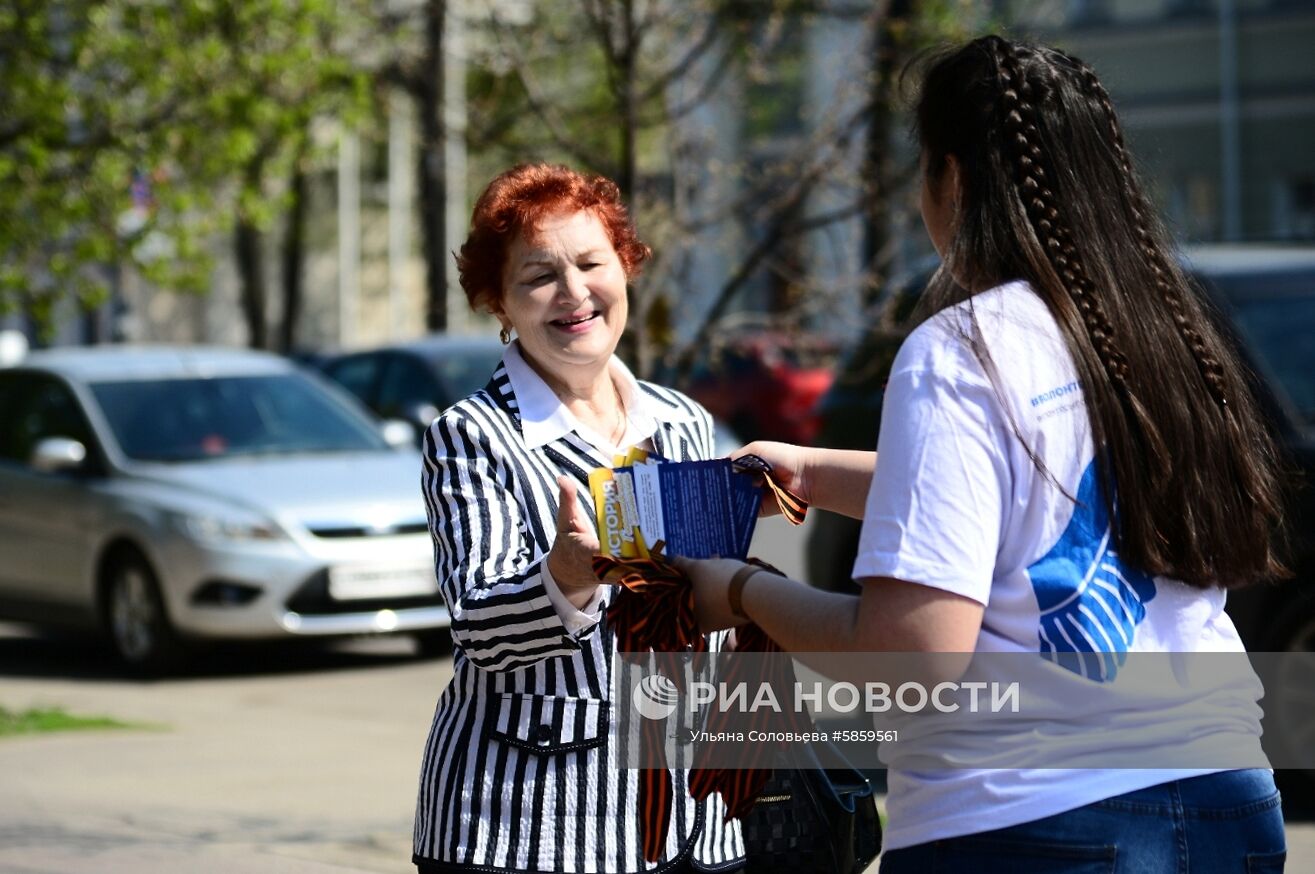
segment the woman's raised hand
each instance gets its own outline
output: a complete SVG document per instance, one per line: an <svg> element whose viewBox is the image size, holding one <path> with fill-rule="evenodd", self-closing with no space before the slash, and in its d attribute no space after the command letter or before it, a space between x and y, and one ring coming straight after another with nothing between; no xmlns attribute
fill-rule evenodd
<svg viewBox="0 0 1315 874"><path fill-rule="evenodd" d="M814 503L808 489L807 464L808 448L786 443L765 441L755 441L731 453L732 460L748 454L756 455L771 465L773 478L780 486L809 504ZM778 515L780 510L775 500L766 499L761 502L760 516Z"/></svg>
<svg viewBox="0 0 1315 874"><path fill-rule="evenodd" d="M779 485L811 506L859 519L863 517L866 500L876 465L877 452L806 447L782 443L759 441L749 444L731 454L733 459L748 454L758 455L772 466L773 477ZM760 515L769 515L779 512L775 500L763 500Z"/></svg>
<svg viewBox="0 0 1315 874"><path fill-rule="evenodd" d="M556 478L560 493L556 524L557 535L547 559L552 576L560 588L579 588L596 586L601 582L594 573L592 567L593 556L599 552L600 546L593 522L579 502L575 483L565 475Z"/></svg>

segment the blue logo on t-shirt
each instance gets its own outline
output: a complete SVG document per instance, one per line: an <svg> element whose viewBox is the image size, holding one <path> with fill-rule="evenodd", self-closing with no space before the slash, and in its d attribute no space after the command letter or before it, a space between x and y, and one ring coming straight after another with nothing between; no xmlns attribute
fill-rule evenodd
<svg viewBox="0 0 1315 874"><path fill-rule="evenodd" d="M1156 596L1154 578L1122 562L1111 546L1111 528L1094 461L1087 467L1080 484L1074 514L1059 540L1049 553L1027 569L1041 610L1039 630L1040 654L1070 671L1100 682L1113 680L1120 666L1124 665L1136 628L1146 615L1145 604Z"/></svg>

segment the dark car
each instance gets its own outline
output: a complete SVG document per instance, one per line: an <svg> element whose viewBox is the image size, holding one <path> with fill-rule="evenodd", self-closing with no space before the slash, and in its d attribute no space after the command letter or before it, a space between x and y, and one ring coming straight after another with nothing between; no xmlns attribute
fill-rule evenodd
<svg viewBox="0 0 1315 874"><path fill-rule="evenodd" d="M313 363L327 376L343 386L383 419L405 421L415 429L417 444L433 420L442 410L486 384L501 358L503 347L495 338L459 337L439 334L404 343L327 357Z"/></svg>
<svg viewBox="0 0 1315 874"><path fill-rule="evenodd" d="M1193 249L1184 254L1187 267L1213 297L1245 359L1258 378L1261 400L1279 435L1295 480L1286 508L1292 580L1279 585L1252 588L1229 594L1228 610L1250 651L1315 651L1315 513L1315 492L1308 486L1315 477L1315 248L1224 246Z"/></svg>
<svg viewBox="0 0 1315 874"><path fill-rule="evenodd" d="M1182 263L1210 297L1251 369L1257 374L1262 404L1272 419L1298 479L1286 508L1293 580L1229 593L1228 609L1249 651L1315 651L1315 525L1315 492L1302 486L1315 474L1315 247L1230 245L1187 248ZM843 359L834 384L820 405L821 445L839 448L875 448L882 393L896 350L908 332L912 304L930 275L924 272L895 290L888 321L866 335ZM858 543L859 521L819 511L807 547L808 576L818 587L839 591L857 591L850 575Z"/></svg>
<svg viewBox="0 0 1315 874"><path fill-rule="evenodd" d="M876 444L885 384L896 353L911 327L910 320L919 296L935 269L934 261L892 283L876 322L841 356L832 384L817 406L818 438L815 445L841 449L873 450ZM807 578L816 586L825 590L855 593L859 590L850 575L857 551L860 523L850 518L814 508L805 555Z"/></svg>

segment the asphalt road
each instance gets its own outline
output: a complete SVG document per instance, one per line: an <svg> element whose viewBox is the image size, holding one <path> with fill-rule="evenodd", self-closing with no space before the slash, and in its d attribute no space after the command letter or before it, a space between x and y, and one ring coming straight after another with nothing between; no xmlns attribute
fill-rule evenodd
<svg viewBox="0 0 1315 874"><path fill-rule="evenodd" d="M79 715L102 715L140 724L140 728L0 738L0 874L47 872L246 874L409 871L411 821L419 756L436 697L451 675L451 659L417 660L407 639L354 640L328 648L270 648L212 652L185 678L145 683L122 679L103 648L83 640L36 635L20 627L0 625L0 705L11 710L55 706ZM782 533L782 523L773 520L755 552L791 573L799 573L800 532ZM1315 825L1308 820L1289 824L1290 872L1315 871Z"/></svg>

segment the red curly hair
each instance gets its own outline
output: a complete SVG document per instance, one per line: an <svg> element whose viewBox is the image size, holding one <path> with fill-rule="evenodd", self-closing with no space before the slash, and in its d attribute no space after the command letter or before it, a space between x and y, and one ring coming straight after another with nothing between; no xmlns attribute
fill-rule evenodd
<svg viewBox="0 0 1315 874"><path fill-rule="evenodd" d="M637 276L652 250L639 239L615 183L602 176L582 174L564 166L539 163L517 165L494 178L481 194L474 207L469 234L457 257L460 283L473 310L486 309L492 312L503 297L502 279L508 250L518 234L527 230L531 234L542 219L548 216L587 210L597 216L607 233L628 279Z"/></svg>

